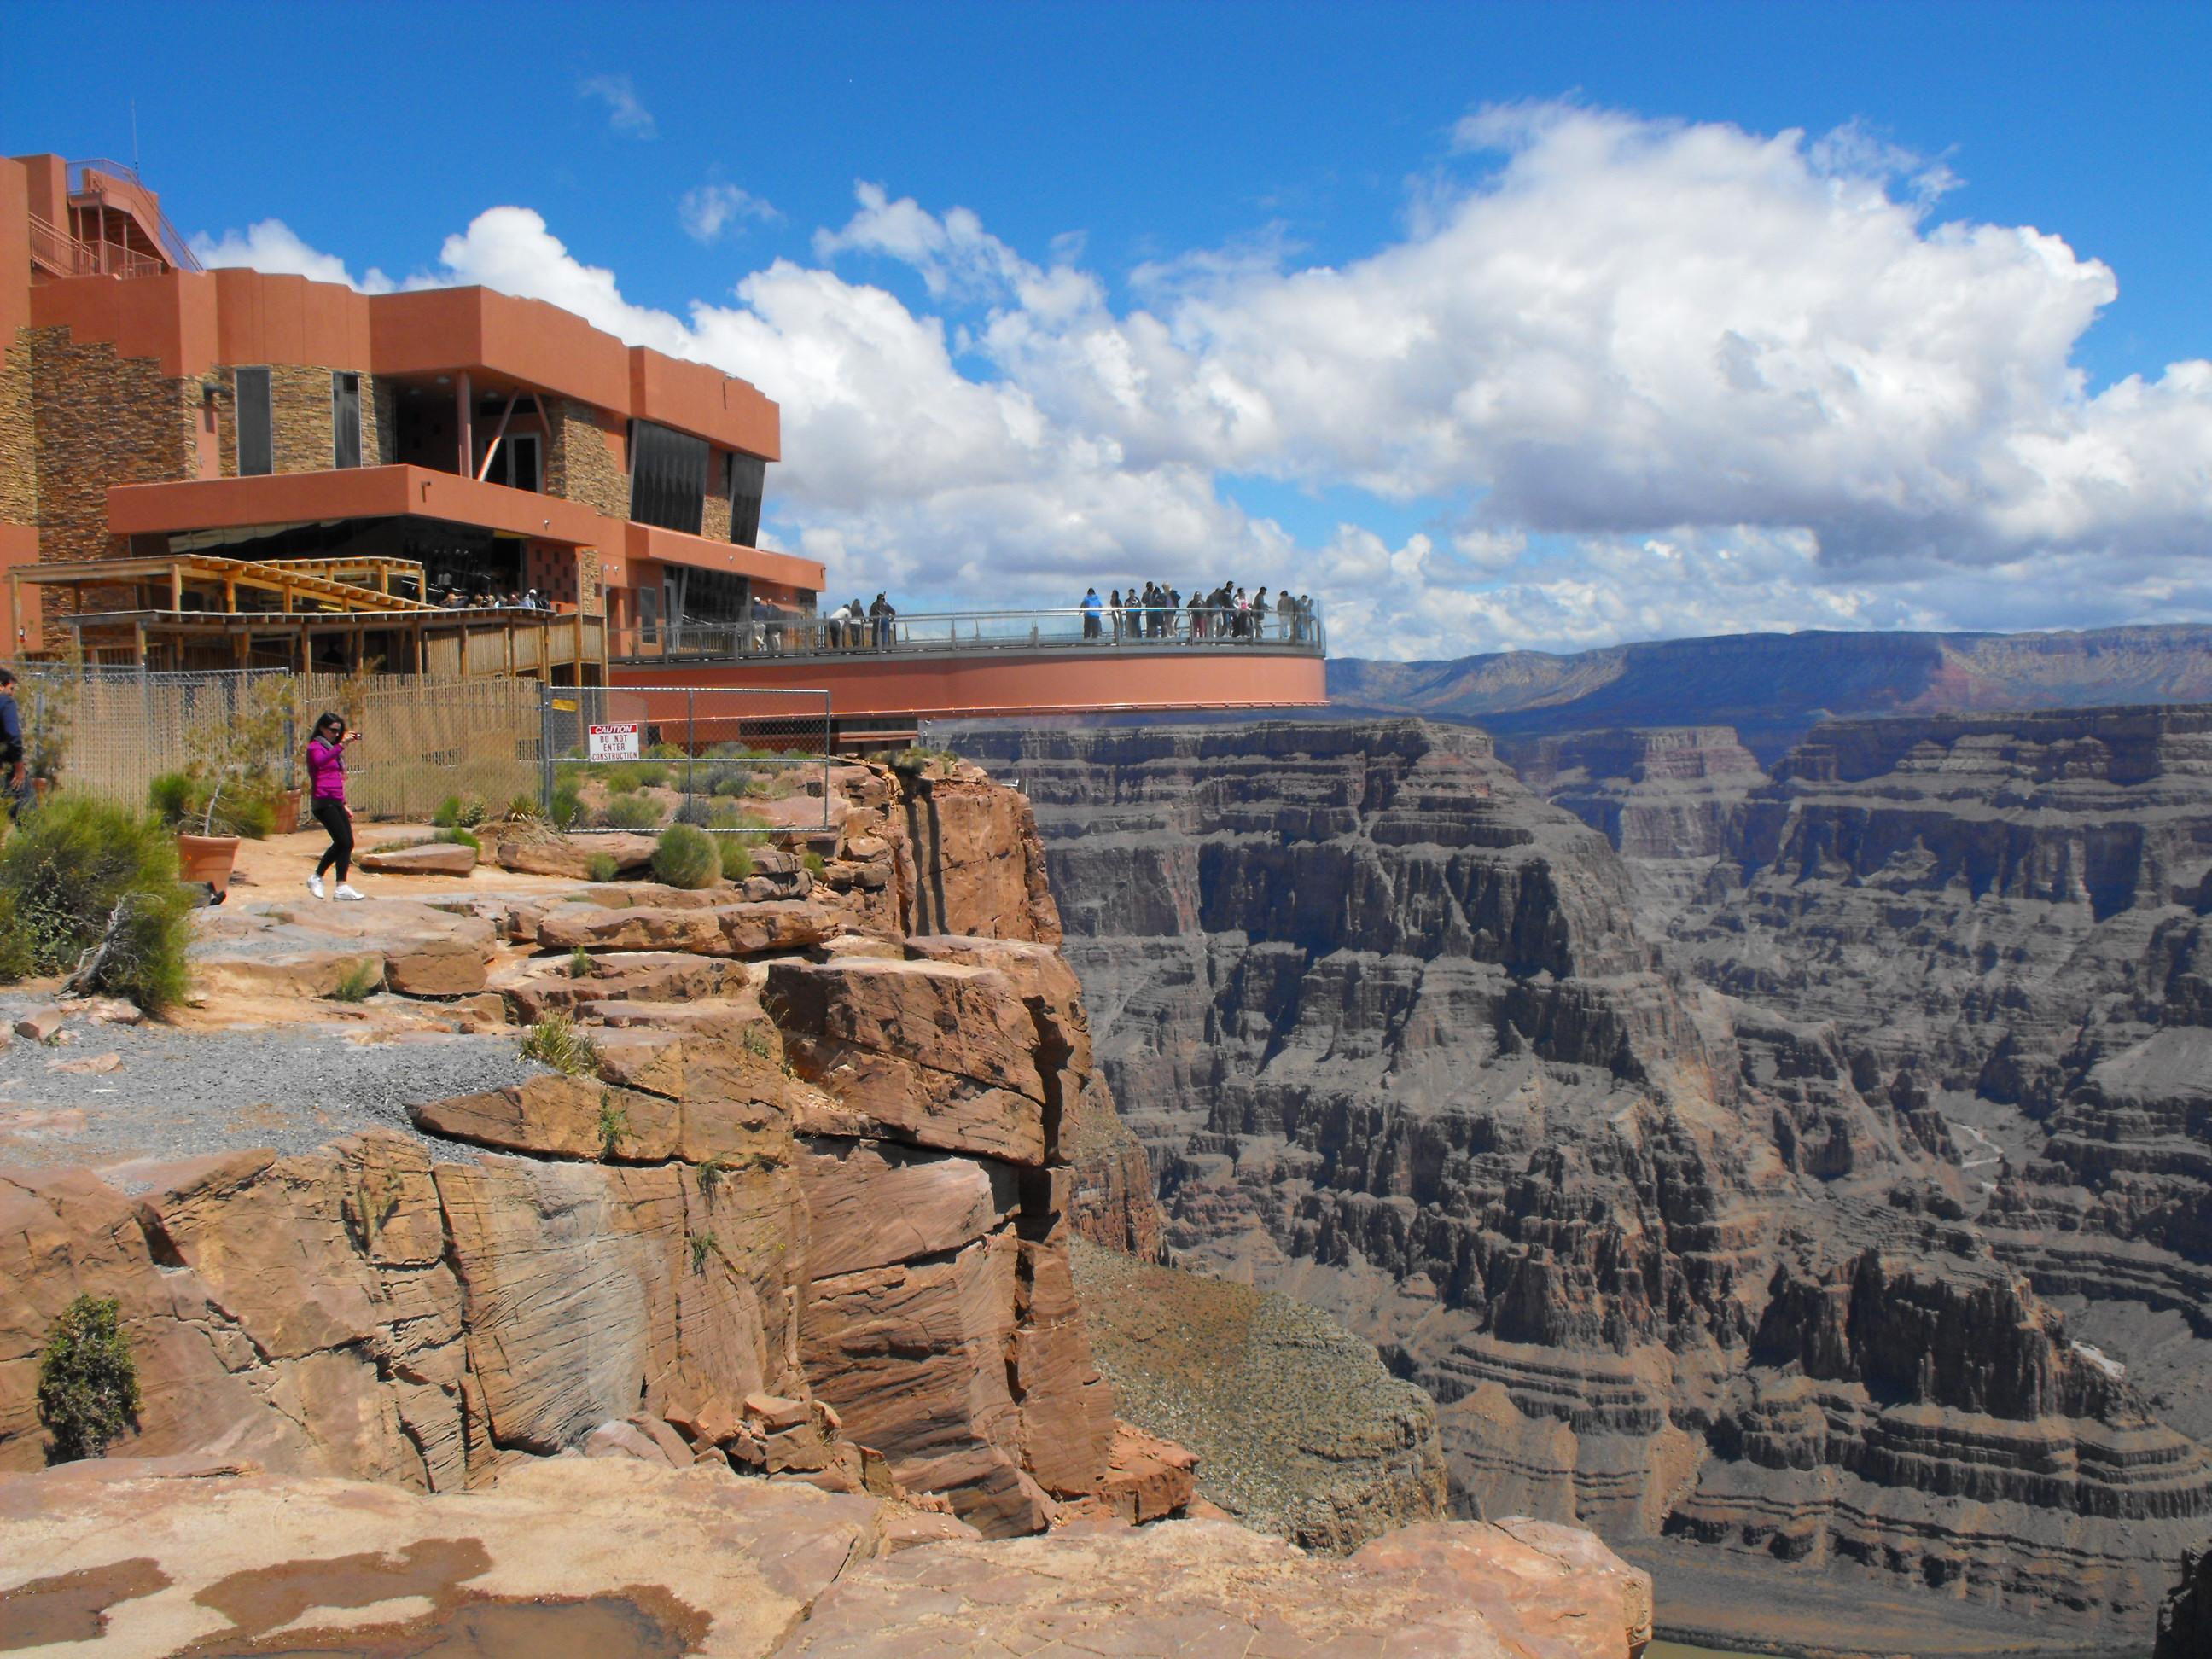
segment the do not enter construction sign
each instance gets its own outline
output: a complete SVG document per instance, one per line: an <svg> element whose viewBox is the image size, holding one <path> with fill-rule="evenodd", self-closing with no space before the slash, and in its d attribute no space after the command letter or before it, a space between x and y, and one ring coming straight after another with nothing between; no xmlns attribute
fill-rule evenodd
<svg viewBox="0 0 2212 1659"><path fill-rule="evenodd" d="M641 724L637 722L595 724L589 726L587 757L592 762L635 761L641 756Z"/></svg>

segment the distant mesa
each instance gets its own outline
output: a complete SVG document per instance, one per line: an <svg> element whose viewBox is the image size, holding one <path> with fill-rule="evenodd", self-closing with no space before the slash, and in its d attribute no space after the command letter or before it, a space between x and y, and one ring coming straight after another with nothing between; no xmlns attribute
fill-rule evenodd
<svg viewBox="0 0 2212 1659"><path fill-rule="evenodd" d="M1637 643L1560 656L1533 652L1491 653L1440 661L1399 662L1335 657L1327 665L1332 708L1340 715L1407 714L1479 726L1505 740L1611 726L1729 726L1761 763L1771 764L1825 719L1898 714L2044 709L2212 701L2212 624L2175 624L2044 634L1804 631L1794 634L1749 634Z"/></svg>

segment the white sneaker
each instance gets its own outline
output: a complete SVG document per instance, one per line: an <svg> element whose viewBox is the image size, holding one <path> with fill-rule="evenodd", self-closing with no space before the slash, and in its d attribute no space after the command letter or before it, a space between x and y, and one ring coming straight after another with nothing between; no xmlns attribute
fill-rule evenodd
<svg viewBox="0 0 2212 1659"><path fill-rule="evenodd" d="M366 896L355 890L349 884L341 883L336 890L335 897L342 901L364 901Z"/></svg>
<svg viewBox="0 0 2212 1659"><path fill-rule="evenodd" d="M320 874L313 874L307 879L306 884L312 896L319 900L326 896L324 880Z"/></svg>

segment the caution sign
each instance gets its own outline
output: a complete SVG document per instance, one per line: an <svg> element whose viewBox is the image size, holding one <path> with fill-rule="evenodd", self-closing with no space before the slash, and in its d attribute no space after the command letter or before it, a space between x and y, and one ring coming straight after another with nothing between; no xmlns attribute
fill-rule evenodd
<svg viewBox="0 0 2212 1659"><path fill-rule="evenodd" d="M635 761L641 757L641 726L639 722L593 724L588 727L588 760L594 762Z"/></svg>

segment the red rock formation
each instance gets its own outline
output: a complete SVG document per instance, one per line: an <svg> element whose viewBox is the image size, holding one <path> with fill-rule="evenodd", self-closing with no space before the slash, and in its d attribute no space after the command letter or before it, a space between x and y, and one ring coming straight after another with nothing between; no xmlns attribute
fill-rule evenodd
<svg viewBox="0 0 2212 1659"><path fill-rule="evenodd" d="M478 1154L434 1163L422 1139L377 1132L301 1158L247 1152L131 1173L131 1191L81 1170L0 1175L0 1467L33 1467L42 1455L29 1383L49 1324L79 1292L118 1296L146 1382L137 1452L238 1451L275 1468L392 1480L434 1490L479 1484L516 1460L575 1447L712 1457L854 1491L867 1480L939 1493L987 1532L1037 1530L1072 1502L1152 1516L1188 1502L1189 1460L1117 1441L1111 1392L1093 1366L1066 1257L1075 1174L1058 1145L1071 1103L1103 1101L1076 981L1051 945L1058 931L1025 804L973 773L841 769L841 846L816 884L786 855L768 855L741 896L592 889L594 902L432 918L414 930L456 945L526 1021L565 1009L600 1043L595 1076L551 1076L416 1109L422 1135ZM210 937L208 959L248 965L289 952L291 921L241 912ZM360 945L388 960L408 907L362 906ZM495 931L543 952L508 959ZM902 927L918 915L939 932L908 940Z"/></svg>

